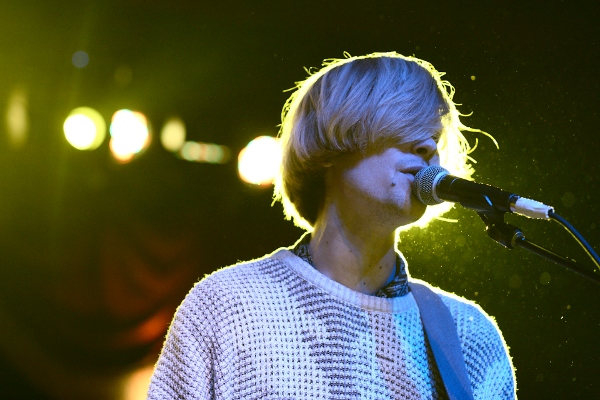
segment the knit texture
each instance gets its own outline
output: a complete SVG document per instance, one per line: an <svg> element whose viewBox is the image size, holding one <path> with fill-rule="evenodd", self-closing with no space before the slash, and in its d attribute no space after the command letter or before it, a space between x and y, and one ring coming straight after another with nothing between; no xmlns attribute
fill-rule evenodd
<svg viewBox="0 0 600 400"><path fill-rule="evenodd" d="M408 277L406 270L405 262L400 252L396 252L395 272L394 277L390 282L378 291L375 296L389 298L403 296L409 292ZM314 263L310 254L309 245L310 247L311 234L306 233L290 250L297 256L312 266L315 267Z"/></svg>
<svg viewBox="0 0 600 400"><path fill-rule="evenodd" d="M196 284L177 311L153 375L148 395L149 399L433 399L442 398L443 386L425 339L418 309L411 293L401 297L387 298L365 295L347 288L325 276L289 251L282 249L261 259L221 269ZM512 399L516 397L514 373L506 346L496 325L479 307L458 297L433 289L439 294L454 318L475 399Z"/></svg>

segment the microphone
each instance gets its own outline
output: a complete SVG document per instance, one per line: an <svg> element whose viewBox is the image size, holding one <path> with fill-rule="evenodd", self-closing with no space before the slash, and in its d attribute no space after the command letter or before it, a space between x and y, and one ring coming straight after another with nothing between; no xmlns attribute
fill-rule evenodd
<svg viewBox="0 0 600 400"><path fill-rule="evenodd" d="M511 212L532 218L549 219L549 212L554 212L553 208L537 201L521 197L516 194L504 191L489 185L478 183L450 175L446 169L435 164L421 169L415 176L412 186L413 192L420 201L427 205L435 205L446 201L459 203L465 207L480 212L498 212L502 213Z"/></svg>

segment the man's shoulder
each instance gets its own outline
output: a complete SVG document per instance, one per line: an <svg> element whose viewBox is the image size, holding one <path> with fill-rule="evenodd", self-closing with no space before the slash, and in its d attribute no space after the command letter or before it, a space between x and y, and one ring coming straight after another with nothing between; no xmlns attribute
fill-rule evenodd
<svg viewBox="0 0 600 400"><path fill-rule="evenodd" d="M178 309L179 313L187 314L192 313L198 320L204 318L214 319L242 306L266 300L266 294L275 289L274 277L286 273L287 268L278 258L278 254L286 249L279 249L272 253L256 259L240 262L217 270L205 276L193 285Z"/></svg>
<svg viewBox="0 0 600 400"><path fill-rule="evenodd" d="M463 327L467 326L476 327L480 329L498 331L498 327L494 318L485 312L480 305L473 301L453 293L447 291L423 281L414 279L414 282L425 285L440 297L452 315L459 330Z"/></svg>
<svg viewBox="0 0 600 400"><path fill-rule="evenodd" d="M450 311L455 322L458 336L460 341L467 366L467 370L473 384L477 383L479 393L488 393L482 397L507 398L516 398L515 391L515 375L509 353L509 349L499 328L494 318L489 315L476 303L465 298L434 287L422 281L416 281L428 286L439 296ZM496 395L490 395L490 393L496 393Z"/></svg>
<svg viewBox="0 0 600 400"><path fill-rule="evenodd" d="M285 268L284 264L281 261L282 255L289 252L286 248L281 248L271 253L255 259L239 262L219 269L211 273L206 275L195 284L192 291L220 290L224 294L234 288L249 287L255 283L263 281L267 277Z"/></svg>

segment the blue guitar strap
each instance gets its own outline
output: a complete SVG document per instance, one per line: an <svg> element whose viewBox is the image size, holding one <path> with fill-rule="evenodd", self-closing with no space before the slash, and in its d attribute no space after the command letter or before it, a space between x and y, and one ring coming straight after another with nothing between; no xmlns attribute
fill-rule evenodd
<svg viewBox="0 0 600 400"><path fill-rule="evenodd" d="M414 282L410 282L409 286L418 306L425 333L429 342L436 363L450 400L473 400L473 393L467 373L466 366L458 336L457 329L449 310L442 301L440 297L425 285Z"/></svg>

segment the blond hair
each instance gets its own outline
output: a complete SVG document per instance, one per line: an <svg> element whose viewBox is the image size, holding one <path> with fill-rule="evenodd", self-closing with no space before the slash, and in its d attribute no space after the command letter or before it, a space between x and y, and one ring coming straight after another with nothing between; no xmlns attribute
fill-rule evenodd
<svg viewBox="0 0 600 400"><path fill-rule="evenodd" d="M305 80L296 84L296 89L284 105L280 130L283 156L280 172L275 183L274 200L282 202L286 219L292 219L296 225L311 231L318 216L324 199L324 171L339 155L414 143L441 133L438 148L441 165L457 176L468 178L474 172L468 155L471 148L461 131L481 131L467 127L460 122L460 115L453 101L454 89L449 82L440 79L445 74L437 71L429 62L413 57L406 57L394 52L369 54L364 56L325 60L321 69L313 73ZM424 217L413 225L423 225L451 208L450 202L429 208Z"/></svg>

